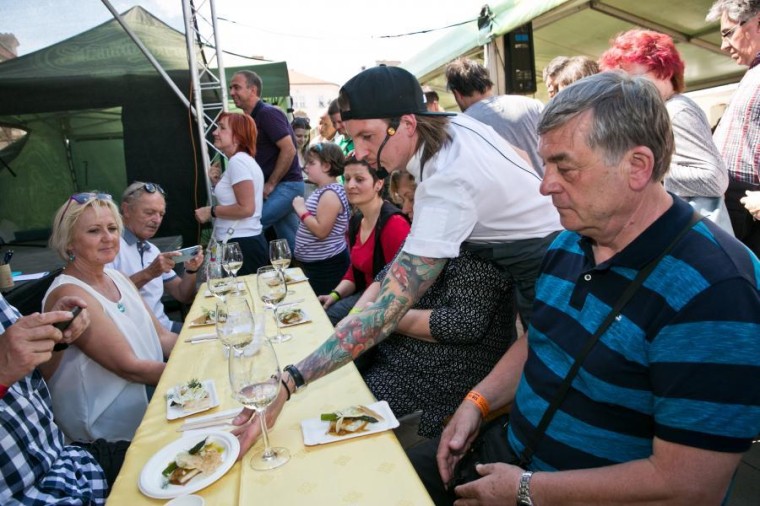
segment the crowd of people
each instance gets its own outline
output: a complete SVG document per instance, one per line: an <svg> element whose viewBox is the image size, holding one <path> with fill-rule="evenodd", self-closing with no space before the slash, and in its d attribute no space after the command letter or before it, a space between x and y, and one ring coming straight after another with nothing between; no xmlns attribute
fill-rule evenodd
<svg viewBox="0 0 760 506"><path fill-rule="evenodd" d="M364 70L343 85L312 133L310 118L288 116L262 100L263 82L253 71L237 72L230 82L230 97L242 112L220 114L213 138L226 163L211 168L214 201L195 210L197 222L212 223L214 240L240 244L245 275L269 263L266 230L287 241L336 330L321 346L297 363L284 366L283 388L268 413L270 425L300 388L353 361L376 398L385 399L401 422L397 435L435 504L719 504L726 499L738 463L760 430L760 349L760 224L760 1L717 0L706 17L721 23L722 48L739 64L749 67L713 135L705 113L684 94L684 61L669 35L637 28L617 35L597 61L584 56L557 57L543 70L550 101L495 94L488 69L472 59L460 58L446 66L446 84L462 114L443 111L438 94L401 67L378 66ZM168 318L161 299L167 294L184 303L194 299L205 258L202 248L176 272L175 252L161 253L153 242L166 212L166 190L158 183L137 181L125 188L118 203L107 193L79 192L62 203L53 219L50 245L67 265L45 294L40 313L23 317L0 296L0 433L3 504L103 504L183 325ZM234 420L243 455L259 437L260 426L246 409Z"/></svg>

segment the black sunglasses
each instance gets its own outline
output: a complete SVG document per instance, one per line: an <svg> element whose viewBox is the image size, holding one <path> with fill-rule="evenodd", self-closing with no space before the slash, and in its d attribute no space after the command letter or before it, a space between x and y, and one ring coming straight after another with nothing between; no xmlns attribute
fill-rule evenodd
<svg viewBox="0 0 760 506"><path fill-rule="evenodd" d="M140 187L136 188L129 193L130 196L139 190L144 190L147 192L152 194L158 191L165 196L167 195L166 191L158 184L148 182L144 184Z"/></svg>

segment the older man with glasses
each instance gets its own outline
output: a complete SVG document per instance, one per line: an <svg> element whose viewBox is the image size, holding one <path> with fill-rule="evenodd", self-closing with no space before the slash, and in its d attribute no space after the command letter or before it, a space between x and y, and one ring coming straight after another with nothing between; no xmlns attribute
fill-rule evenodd
<svg viewBox="0 0 760 506"><path fill-rule="evenodd" d="M721 49L730 55L735 62L749 67L732 98L714 134L714 140L725 162L729 176L729 185L726 195L726 202L735 235L756 254L760 254L760 203L760 0L719 0L714 3L707 16L707 21L720 20L721 32Z"/></svg>
<svg viewBox="0 0 760 506"><path fill-rule="evenodd" d="M148 240L155 236L162 222L166 210L165 191L159 184L138 181L127 187L123 193L120 208L124 224L119 253L110 267L127 274L140 291L141 296L164 328L179 334L183 323L170 320L166 313L161 299L166 292L180 302L191 303L197 291L196 274L204 259L201 247L197 255L185 262L184 272L181 277L174 272L176 252L161 253L157 247Z"/></svg>

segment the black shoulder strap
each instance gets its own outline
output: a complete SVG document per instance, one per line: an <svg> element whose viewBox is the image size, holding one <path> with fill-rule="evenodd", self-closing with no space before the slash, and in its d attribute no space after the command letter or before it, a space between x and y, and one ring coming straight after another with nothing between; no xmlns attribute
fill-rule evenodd
<svg viewBox="0 0 760 506"><path fill-rule="evenodd" d="M637 275L617 301L605 319L586 343L574 362L542 417L536 429L528 438L527 444L520 456L520 467L527 468L553 417L569 391L572 382L579 371L584 361L601 336L616 318L638 289L659 263L702 217L699 213L694 212L688 223L674 238L668 246L653 260L639 271Z"/></svg>
<svg viewBox="0 0 760 506"><path fill-rule="evenodd" d="M384 201L375 228L375 244L373 256L373 276L375 276L386 266L385 254L382 246L381 235L385 225L392 216L400 215L409 222L408 217L397 207L388 201Z"/></svg>

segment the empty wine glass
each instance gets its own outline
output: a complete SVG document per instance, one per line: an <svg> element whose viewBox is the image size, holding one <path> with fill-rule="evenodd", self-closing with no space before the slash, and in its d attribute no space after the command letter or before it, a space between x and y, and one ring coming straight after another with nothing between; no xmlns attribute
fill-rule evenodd
<svg viewBox="0 0 760 506"><path fill-rule="evenodd" d="M236 242L229 242L223 245L222 260L222 264L224 268L233 278L235 292L238 293L237 273L243 265L243 256L239 244Z"/></svg>
<svg viewBox="0 0 760 506"><path fill-rule="evenodd" d="M228 349L242 349L252 342L254 333L255 323L254 319L255 317L246 298L239 296L231 296L223 300L218 301L216 305L215 320L216 330L217 336L222 344Z"/></svg>
<svg viewBox="0 0 760 506"><path fill-rule="evenodd" d="M255 470L268 470L276 468L288 462L290 458L290 453L286 448L270 446L266 420L266 408L276 399L281 387L281 372L275 352L270 342L262 335L256 335L248 346L242 349L233 349L229 361L229 376L233 397L246 407L255 410L256 414L260 421L264 450L252 455L250 465Z"/></svg>
<svg viewBox="0 0 760 506"><path fill-rule="evenodd" d="M277 304L283 301L287 293L287 285L286 285L283 272L272 266L262 266L257 271L257 286L259 296L266 308L271 310L274 318L277 331L277 335L269 339L274 343L280 343L288 341L293 337L289 334L282 334L277 313Z"/></svg>
<svg viewBox="0 0 760 506"><path fill-rule="evenodd" d="M224 296L230 289L230 280L225 274L221 260L217 256L214 260L212 256L208 261L206 265L206 276L207 286L210 292L218 299L222 301L224 300Z"/></svg>

